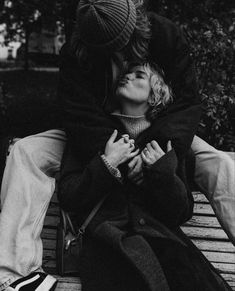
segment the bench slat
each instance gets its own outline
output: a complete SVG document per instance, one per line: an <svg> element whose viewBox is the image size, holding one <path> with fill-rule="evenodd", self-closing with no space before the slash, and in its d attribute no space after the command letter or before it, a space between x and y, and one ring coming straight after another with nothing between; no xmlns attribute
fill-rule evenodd
<svg viewBox="0 0 235 291"><path fill-rule="evenodd" d="M198 215L194 215L189 221L185 223L185 226L191 226L206 227L221 228L220 224L217 219L216 217L206 216Z"/></svg>
<svg viewBox="0 0 235 291"><path fill-rule="evenodd" d="M195 227L181 226L182 230L191 238L204 238L211 239L224 240L228 240L228 238L226 234L222 229L212 228L208 227L208 228Z"/></svg>
<svg viewBox="0 0 235 291"><path fill-rule="evenodd" d="M235 253L235 248L231 242L227 241L226 242L222 241L215 241L207 240L204 238L202 239L193 239L194 244L201 250L208 251L214 251L223 253L224 252L231 253Z"/></svg>

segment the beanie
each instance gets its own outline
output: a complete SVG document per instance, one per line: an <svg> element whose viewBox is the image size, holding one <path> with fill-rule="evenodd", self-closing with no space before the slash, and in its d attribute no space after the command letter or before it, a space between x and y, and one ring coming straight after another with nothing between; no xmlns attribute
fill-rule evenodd
<svg viewBox="0 0 235 291"><path fill-rule="evenodd" d="M77 13L77 28L80 39L88 48L110 51L117 51L122 49L128 42L134 30L136 23L136 9L132 0L81 0L78 6Z"/></svg>

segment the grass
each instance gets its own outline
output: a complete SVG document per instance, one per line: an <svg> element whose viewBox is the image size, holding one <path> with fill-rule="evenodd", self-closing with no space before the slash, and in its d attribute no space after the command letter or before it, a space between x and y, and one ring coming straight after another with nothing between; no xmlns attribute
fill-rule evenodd
<svg viewBox="0 0 235 291"><path fill-rule="evenodd" d="M0 71L0 82L3 81L5 86L7 99L7 112L6 116L3 116L4 122L1 122L2 130L5 134L11 134L17 136L23 136L36 133L44 130L58 126L58 119L56 105L56 101L58 78L58 72L44 72L30 71L26 72L22 70L17 71Z"/></svg>

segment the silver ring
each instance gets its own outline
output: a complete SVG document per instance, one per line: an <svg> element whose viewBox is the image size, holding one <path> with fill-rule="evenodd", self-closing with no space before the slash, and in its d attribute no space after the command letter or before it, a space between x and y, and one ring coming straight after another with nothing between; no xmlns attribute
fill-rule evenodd
<svg viewBox="0 0 235 291"><path fill-rule="evenodd" d="M129 135L125 134L121 136L123 137L121 138L123 138L125 143L129 143Z"/></svg>

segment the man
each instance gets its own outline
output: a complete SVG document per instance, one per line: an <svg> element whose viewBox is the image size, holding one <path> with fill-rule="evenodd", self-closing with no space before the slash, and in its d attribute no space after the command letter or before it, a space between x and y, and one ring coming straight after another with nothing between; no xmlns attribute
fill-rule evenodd
<svg viewBox="0 0 235 291"><path fill-rule="evenodd" d="M79 137L83 136L84 144L88 145L90 135L97 135L97 146L92 145L90 158L98 150L102 150L105 142L113 130L112 125L102 113L100 108L107 106L112 102L111 93L108 88L107 76L112 76L112 83L117 77L126 58L130 62L145 58L155 62L163 69L166 81L172 86L174 97L174 101L167 111L159 113L164 121L164 116L171 115L171 123L163 124L159 130L159 135L162 139L167 140L167 135L172 136L173 131L175 136L173 143L178 155L183 154L193 139L192 146L196 159L195 174L194 179L197 185L207 196L221 224L231 241L235 244L235 178L235 164L233 159L226 153L215 149L197 136L193 138L200 116L200 104L193 65L187 43L181 31L170 21L162 17L149 13L147 20L141 10L141 1L133 1L137 8L137 15L134 30L132 24L133 16L127 8L126 15L123 9L116 14L115 8L108 16L103 10L102 4L97 1L90 3L86 1L80 1L80 7L77 14L77 27L72 36L71 46L64 47L62 51L60 94L65 112L65 118L64 123L69 140L79 155L83 158L83 147ZM126 22L114 21L118 13L123 16ZM132 27L133 31L129 41L127 35ZM135 167L133 171L138 175L139 168ZM90 55L86 63L86 54ZM148 27L148 18L151 22ZM84 127L82 131L81 120ZM121 7L126 7L124 2ZM97 115L100 119L97 123ZM112 1L115 6L116 1Z"/></svg>
<svg viewBox="0 0 235 291"><path fill-rule="evenodd" d="M77 16L77 25L72 36L71 43L67 43L62 50L59 94L63 110L64 125L68 139L80 158L88 159L98 150L102 150L115 125L103 112L103 106L112 106L111 92L113 84L118 77L125 61L135 61L141 58L151 59L160 65L165 73L166 80L171 86L175 96L174 101L167 111L160 112L163 121L165 116L171 114L172 122L159 128L159 135L164 142L172 132L178 133L172 142L178 155L183 155L190 145L196 130L201 112L192 62L188 48L188 44L179 28L165 18L155 15L145 17L140 1L123 0L91 1L80 0ZM47 207L55 187L54 173L59 167L65 141L64 131L59 130L54 130L28 137L17 142L12 147L7 161L2 184L2 212L0 216L0 290L35 290L43 285L44 290L52 290L55 286L55 279L41 272L42 248L40 237L40 233ZM98 142L90 146L90 156L83 156L83 139L88 140L91 134ZM199 140L196 146L198 155L204 160L204 148ZM207 181L216 181L217 175L208 171ZM220 153L213 148L210 148L217 157ZM140 172L140 168L133 168L134 174ZM196 160L196 176L198 168L203 172ZM232 233L232 228L226 231ZM79 132L77 126L79 122Z"/></svg>

